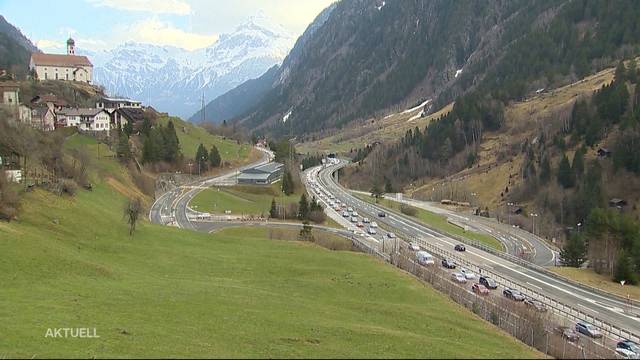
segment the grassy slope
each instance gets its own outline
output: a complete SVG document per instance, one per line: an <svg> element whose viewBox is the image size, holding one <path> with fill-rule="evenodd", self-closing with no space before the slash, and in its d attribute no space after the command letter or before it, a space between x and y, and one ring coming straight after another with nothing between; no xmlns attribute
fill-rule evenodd
<svg viewBox="0 0 640 360"><path fill-rule="evenodd" d="M272 199L275 198L278 203L284 202L285 204L296 203L300 200L300 193L295 193L289 196L284 196L280 190L281 183L278 182L268 187L256 186L236 186L228 188L217 188L207 189L199 193L190 203L191 207L200 211L212 213L224 213L225 210L231 210L232 214L242 214L253 215L268 214L271 206Z"/></svg>
<svg viewBox="0 0 640 360"><path fill-rule="evenodd" d="M231 139L225 139L220 136L214 136L208 133L206 130L191 123L183 121L178 118L172 117L171 119L174 123L179 140L182 152L187 158L193 158L200 143L202 143L209 151L214 143L218 149L223 160L233 163L238 163L247 158L252 150L252 147L248 144L238 145L236 141ZM166 117L160 117L158 121L165 127L170 118Z"/></svg>
<svg viewBox="0 0 640 360"><path fill-rule="evenodd" d="M561 275L571 279L597 288L624 297L630 296L631 299L640 300L640 286L636 285L627 285L621 286L618 282L613 282L609 276L595 273L592 269L581 269L569 267L556 267L549 269Z"/></svg>
<svg viewBox="0 0 640 360"><path fill-rule="evenodd" d="M499 250L504 250L502 244L495 238L489 235L465 230L448 222L446 217L423 209L413 207L416 211L415 217L425 224L443 232L476 241ZM378 205L400 211L400 203L387 199L380 199ZM355 194L355 196L363 200L371 203L375 203L375 199L373 197L361 194Z"/></svg>
<svg viewBox="0 0 640 360"><path fill-rule="evenodd" d="M210 235L142 223L134 238L129 238L121 213L126 188L114 187L101 170L92 172L93 192L82 191L74 198L60 198L40 190L26 194L19 223L0 223L0 281L4 290L0 300L0 357L159 357L331 357L534 357L538 354L409 276L368 256L349 252L333 252L304 243L265 240L268 230L241 228ZM43 337L49 327L95 327L101 339L52 339ZM110 176L128 186L127 175L109 159L102 158L93 164L96 169L114 168L118 171Z"/></svg>

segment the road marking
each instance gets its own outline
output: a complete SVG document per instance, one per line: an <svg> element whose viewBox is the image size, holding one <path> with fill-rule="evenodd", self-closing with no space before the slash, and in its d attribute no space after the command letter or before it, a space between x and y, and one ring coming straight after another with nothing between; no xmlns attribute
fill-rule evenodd
<svg viewBox="0 0 640 360"><path fill-rule="evenodd" d="M542 288L536 285L529 283L531 282L526 282L527 284L531 286L540 290L542 290Z"/></svg>
<svg viewBox="0 0 640 360"><path fill-rule="evenodd" d="M578 306L580 306L597 314L599 314L599 312L595 310L594 310L591 308L582 304L578 304Z"/></svg>

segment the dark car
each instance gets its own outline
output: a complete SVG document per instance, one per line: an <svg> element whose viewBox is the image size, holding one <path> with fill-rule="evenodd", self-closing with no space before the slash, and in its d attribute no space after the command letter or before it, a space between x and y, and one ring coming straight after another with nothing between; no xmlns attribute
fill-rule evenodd
<svg viewBox="0 0 640 360"><path fill-rule="evenodd" d="M447 259L443 259L442 262L442 266L449 269L454 269L456 268L456 264L452 261Z"/></svg>
<svg viewBox="0 0 640 360"><path fill-rule="evenodd" d="M488 289L497 289L498 287L497 283L492 279L488 277L482 276L479 279L479 283L483 285Z"/></svg>
<svg viewBox="0 0 640 360"><path fill-rule="evenodd" d="M616 348L619 349L624 349L629 351L637 355L640 355L640 345L630 340L625 340L618 342Z"/></svg>
<svg viewBox="0 0 640 360"><path fill-rule="evenodd" d="M516 301L524 301L524 297L518 290L510 288L505 288L503 291L503 295L509 299Z"/></svg>
<svg viewBox="0 0 640 360"><path fill-rule="evenodd" d="M454 248L456 251L463 252L466 250L465 246L461 244L456 244Z"/></svg>
<svg viewBox="0 0 640 360"><path fill-rule="evenodd" d="M565 329L561 329L562 333L562 338L563 338L571 342L575 342L579 341L579 337L578 333L574 330L570 328L563 328Z"/></svg>
<svg viewBox="0 0 640 360"><path fill-rule="evenodd" d="M547 311L547 307L541 302L537 300L531 298L527 298L524 300L524 304L531 308L535 309L537 311L541 312L545 312Z"/></svg>
<svg viewBox="0 0 640 360"><path fill-rule="evenodd" d="M384 212L379 212L378 215L380 217L386 217L386 213Z"/></svg>
<svg viewBox="0 0 640 360"><path fill-rule="evenodd" d="M593 338L599 338L603 337L603 334L594 326L585 322L577 322L575 326L575 330L578 332Z"/></svg>

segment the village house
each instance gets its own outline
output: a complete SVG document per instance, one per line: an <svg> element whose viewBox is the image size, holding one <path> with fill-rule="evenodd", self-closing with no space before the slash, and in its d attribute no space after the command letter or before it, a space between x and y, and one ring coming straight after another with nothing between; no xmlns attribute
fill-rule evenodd
<svg viewBox="0 0 640 360"><path fill-rule="evenodd" d="M38 105L31 110L31 115L32 113L30 125L34 128L39 129L43 131L51 131L55 129L55 124L56 116L54 112L50 108L45 105Z"/></svg>
<svg viewBox="0 0 640 360"><path fill-rule="evenodd" d="M75 44L74 40L70 38L67 42L67 55L56 54L32 53L29 68L35 72L37 80L62 80L92 83L93 69L93 65L86 56L81 56L75 55Z"/></svg>
<svg viewBox="0 0 640 360"><path fill-rule="evenodd" d="M57 117L57 127L76 127L82 131L106 132L108 136L110 132L110 121L111 119L108 113L104 109L92 108L68 108L60 110L56 113Z"/></svg>
<svg viewBox="0 0 640 360"><path fill-rule="evenodd" d="M116 109L112 114L112 127L115 129L124 127L128 123L132 124L134 130L138 130L139 125L144 121L144 110L141 108L132 108L125 107Z"/></svg>
<svg viewBox="0 0 640 360"><path fill-rule="evenodd" d="M117 109L126 108L138 108L138 109L142 108L142 103L139 101L123 98L114 98L104 97L96 104L96 108L103 108L111 114Z"/></svg>
<svg viewBox="0 0 640 360"><path fill-rule="evenodd" d="M19 87L17 83L12 81L7 82L0 82L0 107L6 112L13 115L12 120L19 119Z"/></svg>

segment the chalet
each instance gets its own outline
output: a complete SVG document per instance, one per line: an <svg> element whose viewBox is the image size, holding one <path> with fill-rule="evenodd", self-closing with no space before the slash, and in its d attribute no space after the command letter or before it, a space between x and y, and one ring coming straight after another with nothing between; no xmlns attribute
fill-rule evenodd
<svg viewBox="0 0 640 360"><path fill-rule="evenodd" d="M284 165L276 162L270 162L253 168L242 170L240 174L237 178L238 184L265 185L271 184L279 180L283 173Z"/></svg>
<svg viewBox="0 0 640 360"><path fill-rule="evenodd" d="M127 123L131 123L136 131L144 120L145 113L142 108L134 108L122 107L124 108L119 108L111 114L111 119L112 129L120 128L124 127Z"/></svg>

